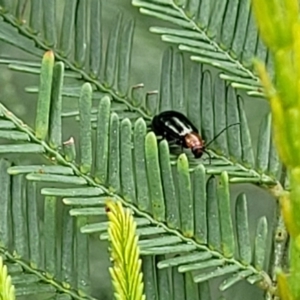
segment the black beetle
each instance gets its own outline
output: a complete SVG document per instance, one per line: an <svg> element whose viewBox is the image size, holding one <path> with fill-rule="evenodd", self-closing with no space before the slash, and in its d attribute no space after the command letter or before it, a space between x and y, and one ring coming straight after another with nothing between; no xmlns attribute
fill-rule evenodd
<svg viewBox="0 0 300 300"><path fill-rule="evenodd" d="M201 137L198 130L186 116L179 112L175 111L165 111L155 116L152 121L152 129L155 134L164 138L169 142L174 142L179 145L185 148L190 148L195 158L200 158L205 152L210 158L210 154L205 149L226 130L230 127L241 123L237 123L231 124L219 132L207 145Z"/></svg>

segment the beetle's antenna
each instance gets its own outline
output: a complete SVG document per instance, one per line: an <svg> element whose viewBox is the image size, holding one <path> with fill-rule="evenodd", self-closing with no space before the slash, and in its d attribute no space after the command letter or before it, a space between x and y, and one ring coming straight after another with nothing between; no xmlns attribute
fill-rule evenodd
<svg viewBox="0 0 300 300"><path fill-rule="evenodd" d="M225 131L231 127L237 125L241 124L239 123L234 123L229 125L223 129L215 136L214 137L211 141L206 144L205 147L207 147L214 141Z"/></svg>

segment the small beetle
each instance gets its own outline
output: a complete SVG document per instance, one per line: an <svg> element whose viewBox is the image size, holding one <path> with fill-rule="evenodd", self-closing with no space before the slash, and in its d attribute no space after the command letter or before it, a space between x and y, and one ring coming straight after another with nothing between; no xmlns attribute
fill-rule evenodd
<svg viewBox="0 0 300 300"><path fill-rule="evenodd" d="M231 124L219 132L210 142L206 144L199 134L198 130L186 116L179 112L175 111L165 111L153 117L152 124L152 129L156 135L162 136L164 138L169 142L174 142L179 145L185 148L190 148L195 158L201 158L204 152L211 158L209 153L206 150L207 146L209 145L216 139L226 130L230 127L236 125L241 124L238 123Z"/></svg>

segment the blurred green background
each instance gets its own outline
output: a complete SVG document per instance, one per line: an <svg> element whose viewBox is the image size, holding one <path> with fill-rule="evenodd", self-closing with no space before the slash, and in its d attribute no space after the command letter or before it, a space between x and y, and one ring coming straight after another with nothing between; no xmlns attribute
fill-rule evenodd
<svg viewBox="0 0 300 300"><path fill-rule="evenodd" d="M131 83L135 84L143 82L147 90L157 90L159 87L161 58L164 50L170 46L162 42L159 36L149 33L148 28L153 25L160 25L164 23L140 14L136 8L132 6L129 0L107 0L102 2L103 25L105 37L116 21L117 15L121 10L124 18L134 18L136 22L132 58L131 79ZM38 85L39 77L33 75L22 73L18 73L7 69L6 66L0 65L0 84L1 88L0 101L28 124L32 126L34 122L35 110L37 94L29 94L25 92L25 87ZM91 237L91 247L90 252L93 295L99 299L112 299L112 293L110 280L108 272L109 261L106 243L100 242L97 235ZM232 199L235 199L238 193L242 191L246 192L249 202L249 214L253 236L254 234L254 227L258 218L263 215L267 215L270 226L274 219L274 201L267 192L253 185L236 185L232 187ZM243 95L254 147L256 147L258 130L261 119L268 110L268 106L265 100L249 98ZM227 299L262 299L262 292L246 283L240 283L235 289L235 293L233 297L230 290L225 293L231 296ZM33 60L37 59L8 45L0 43L0 55ZM76 132L74 132L74 120L66 120L65 125L64 139L66 139L71 135L76 137ZM64 99L66 108L74 106L74 99ZM212 289L217 296L221 294L212 283ZM191 64L186 53L187 70ZM62 18L62 9L60 9L60 18ZM58 3L63 6L64 0Z"/></svg>

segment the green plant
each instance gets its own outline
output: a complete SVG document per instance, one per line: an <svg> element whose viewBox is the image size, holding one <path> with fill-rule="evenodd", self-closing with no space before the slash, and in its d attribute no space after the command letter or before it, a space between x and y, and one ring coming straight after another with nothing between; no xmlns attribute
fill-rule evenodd
<svg viewBox="0 0 300 300"><path fill-rule="evenodd" d="M64 0L62 25L58 28L56 17L57 9L54 1L17 1L1 0L0 39L37 57L38 62L30 62L20 59L2 58L1 62L14 70L40 75L40 86L27 88L27 92L38 93L34 129L27 126L12 112L0 103L0 137L11 141L0 146L0 153L10 158L0 160L0 215L1 253L10 267L17 295L42 295L56 299L92 299L89 278L89 234L98 233L103 241L108 239L105 205L107 198L119 201L133 211L139 235L146 299L214 299L218 296L211 289L208 280L223 277L218 285L222 293L238 282L258 283L266 298L276 296L275 267L284 266L287 249L287 235L279 211L274 230L268 224L266 216L260 215L255 225L255 236L252 240L248 216L248 197L246 192L241 192L232 200L230 186L242 183L254 184L270 192L276 200L283 189L288 189L288 181L273 145L271 130L271 116L267 113L260 126L257 150L254 155L243 99L245 90L249 97L263 97L262 89L251 62L253 55L263 59L272 72L272 62L257 33L248 1L223 1L198 0L180 1L134 1L140 12L174 23L178 28L152 27L151 31L162 35L163 40L178 45L179 51L170 48L164 51L160 76L160 92L144 92L142 84L130 85L130 69L134 23L117 16L115 25L109 33L104 57L100 0ZM201 131L204 140L209 140L228 124L240 122L240 126L232 127L213 144L209 150L213 158L211 166L206 159L194 160L188 152L179 155L164 141L158 144L155 135L146 129L154 113L170 108L185 112ZM73 137L63 143L64 120L72 117L79 122ZM63 110L64 104L70 97L75 103L72 109ZM192 53L191 62L185 62L182 51ZM271 247L268 242L268 233L273 235L271 257L267 259ZM45 166L38 162L41 155L48 160ZM19 160L10 159L11 154L19 154ZM27 154L33 154L29 163L25 159ZM57 224L61 225L61 233L57 229ZM227 292L236 293L234 287Z"/></svg>
<svg viewBox="0 0 300 300"><path fill-rule="evenodd" d="M3 266L3 260L1 256L0 258L0 295L1 299L6 300L14 300L15 298L15 291L14 287L11 283L11 278L7 273L7 268L4 264Z"/></svg>
<svg viewBox="0 0 300 300"><path fill-rule="evenodd" d="M299 229L299 188L300 178L298 169L299 167L299 146L297 141L299 124L299 58L299 34L300 24L298 20L299 12L299 3L296 1L284 1L264 3L262 7L258 2L253 1L253 5L260 30L265 42L268 47L273 58L277 77L274 87L262 63L257 62L256 66L265 90L266 95L269 100L274 119L275 138L282 160L286 166L290 177L291 185L291 192L280 195L283 216L289 233L291 238L290 257L290 266L287 271L281 268L277 270L279 293L282 299L300 299L300 290L299 286L300 272L299 266L300 262ZM278 17L273 18L274 15Z"/></svg>
<svg viewBox="0 0 300 300"><path fill-rule="evenodd" d="M130 210L128 209L124 210L120 202L108 201L107 204L107 213L109 221L109 226L108 231L110 243L111 258L113 263L113 266L110 271L115 292L115 297L118 299L130 299L145 300L145 296L143 293L144 287L142 281L141 265L143 261L139 258L138 237L136 234L136 224Z"/></svg>

